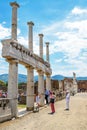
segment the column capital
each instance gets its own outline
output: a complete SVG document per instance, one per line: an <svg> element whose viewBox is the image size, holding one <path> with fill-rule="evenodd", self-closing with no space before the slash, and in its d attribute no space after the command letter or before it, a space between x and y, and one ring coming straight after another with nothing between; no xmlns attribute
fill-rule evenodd
<svg viewBox="0 0 87 130"><path fill-rule="evenodd" d="M26 23L28 24L26 25L29 25L33 26L35 24L31 21Z"/></svg>
<svg viewBox="0 0 87 130"><path fill-rule="evenodd" d="M14 2L10 2L10 5L13 7L18 7L19 8L20 7L18 3L16 1Z"/></svg>
<svg viewBox="0 0 87 130"><path fill-rule="evenodd" d="M24 66L29 69L34 69L34 67L30 65L26 65L28 66Z"/></svg>
<svg viewBox="0 0 87 130"><path fill-rule="evenodd" d="M38 34L38 36L43 36L41 37L45 36L42 34Z"/></svg>
<svg viewBox="0 0 87 130"><path fill-rule="evenodd" d="M45 73L41 70L37 70L37 72L41 75L43 75Z"/></svg>
<svg viewBox="0 0 87 130"><path fill-rule="evenodd" d="M19 61L15 59L11 59L10 61L10 59L6 59L7 62L12 63L19 63Z"/></svg>
<svg viewBox="0 0 87 130"><path fill-rule="evenodd" d="M48 77L52 76L50 74L46 74L47 78Z"/></svg>
<svg viewBox="0 0 87 130"><path fill-rule="evenodd" d="M48 46L50 43L49 42L46 42L44 43Z"/></svg>

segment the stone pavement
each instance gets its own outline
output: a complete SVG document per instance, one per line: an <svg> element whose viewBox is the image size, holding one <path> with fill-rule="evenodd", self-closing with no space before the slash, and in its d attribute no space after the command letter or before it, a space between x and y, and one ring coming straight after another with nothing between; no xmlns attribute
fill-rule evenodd
<svg viewBox="0 0 87 130"><path fill-rule="evenodd" d="M37 113L30 113L24 116L17 119L6 122L0 124L0 130L31 130L87 130L87 93L79 93L76 95L71 97L70 102L70 111L64 111L65 105L65 99L61 101L59 101L55 103L56 113L52 115L48 114L50 111L50 104L49 106L45 106L44 109L41 110Z"/></svg>

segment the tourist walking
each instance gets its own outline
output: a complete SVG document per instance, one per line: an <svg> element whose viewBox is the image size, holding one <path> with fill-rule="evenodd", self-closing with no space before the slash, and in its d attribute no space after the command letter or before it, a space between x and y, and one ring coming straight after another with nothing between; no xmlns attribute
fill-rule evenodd
<svg viewBox="0 0 87 130"><path fill-rule="evenodd" d="M46 89L45 90L45 98L47 106L49 103L48 99L50 94L50 91Z"/></svg>
<svg viewBox="0 0 87 130"><path fill-rule="evenodd" d="M69 110L69 106L70 98L70 91L68 89L66 92L66 109L64 110Z"/></svg>

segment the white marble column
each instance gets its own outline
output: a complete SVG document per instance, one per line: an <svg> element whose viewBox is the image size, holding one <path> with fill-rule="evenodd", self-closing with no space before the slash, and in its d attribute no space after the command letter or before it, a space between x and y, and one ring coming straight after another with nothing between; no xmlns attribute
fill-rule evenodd
<svg viewBox="0 0 87 130"><path fill-rule="evenodd" d="M8 61L9 63L9 70L8 85L8 98L12 99L10 100L10 104L12 113L12 117L17 117L18 113L17 107L18 103L18 62L19 61L15 60L10 61L12 60Z"/></svg>
<svg viewBox="0 0 87 130"><path fill-rule="evenodd" d="M27 98L26 96L27 100L27 109L28 111L33 110L34 104L34 81L33 77L34 79L33 67L31 66L27 66L27 96L26 94Z"/></svg>
<svg viewBox="0 0 87 130"><path fill-rule="evenodd" d="M40 101L40 105L43 106L44 104L44 97L45 99L44 92L44 73L40 70L36 71L38 72L38 91L41 96Z"/></svg>
<svg viewBox="0 0 87 130"><path fill-rule="evenodd" d="M15 2L11 2L10 4L12 7L12 34L11 32L12 36L12 39L17 40L17 8L20 6Z"/></svg>
<svg viewBox="0 0 87 130"><path fill-rule="evenodd" d="M49 62L49 42L46 42L46 61Z"/></svg>
<svg viewBox="0 0 87 130"><path fill-rule="evenodd" d="M39 34L39 55L42 59L43 57L43 37L44 35L43 34Z"/></svg>
<svg viewBox="0 0 87 130"><path fill-rule="evenodd" d="M32 53L33 51L33 28L34 24L31 20L30 22L27 22L27 24L29 27L28 40L29 49Z"/></svg>

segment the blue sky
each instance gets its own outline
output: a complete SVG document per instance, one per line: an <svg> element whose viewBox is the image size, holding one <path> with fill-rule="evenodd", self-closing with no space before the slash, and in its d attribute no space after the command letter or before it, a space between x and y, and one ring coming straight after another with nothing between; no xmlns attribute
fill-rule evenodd
<svg viewBox="0 0 87 130"><path fill-rule="evenodd" d="M44 42L44 59L46 59L46 49L45 42L50 42L50 47L49 45L50 53L50 60L52 71L52 75L60 74L66 76L72 76L74 71L76 74L76 76L87 76L87 0L16 0L17 2L20 6L20 8L18 8L18 41L23 45L28 48L28 28L27 23L28 21L32 21L34 22L33 33L33 37L34 51L38 56L39 54L39 39L38 34L43 32L44 36L43 40ZM1 55L2 47L1 40L3 39L10 38L11 36L11 21L12 9L9 3L14 1L10 0L0 0L0 74L7 73L8 73L8 64L5 60ZM19 65L18 69L18 73L25 74L27 73L25 68L21 65ZM34 75L37 75L36 71Z"/></svg>

